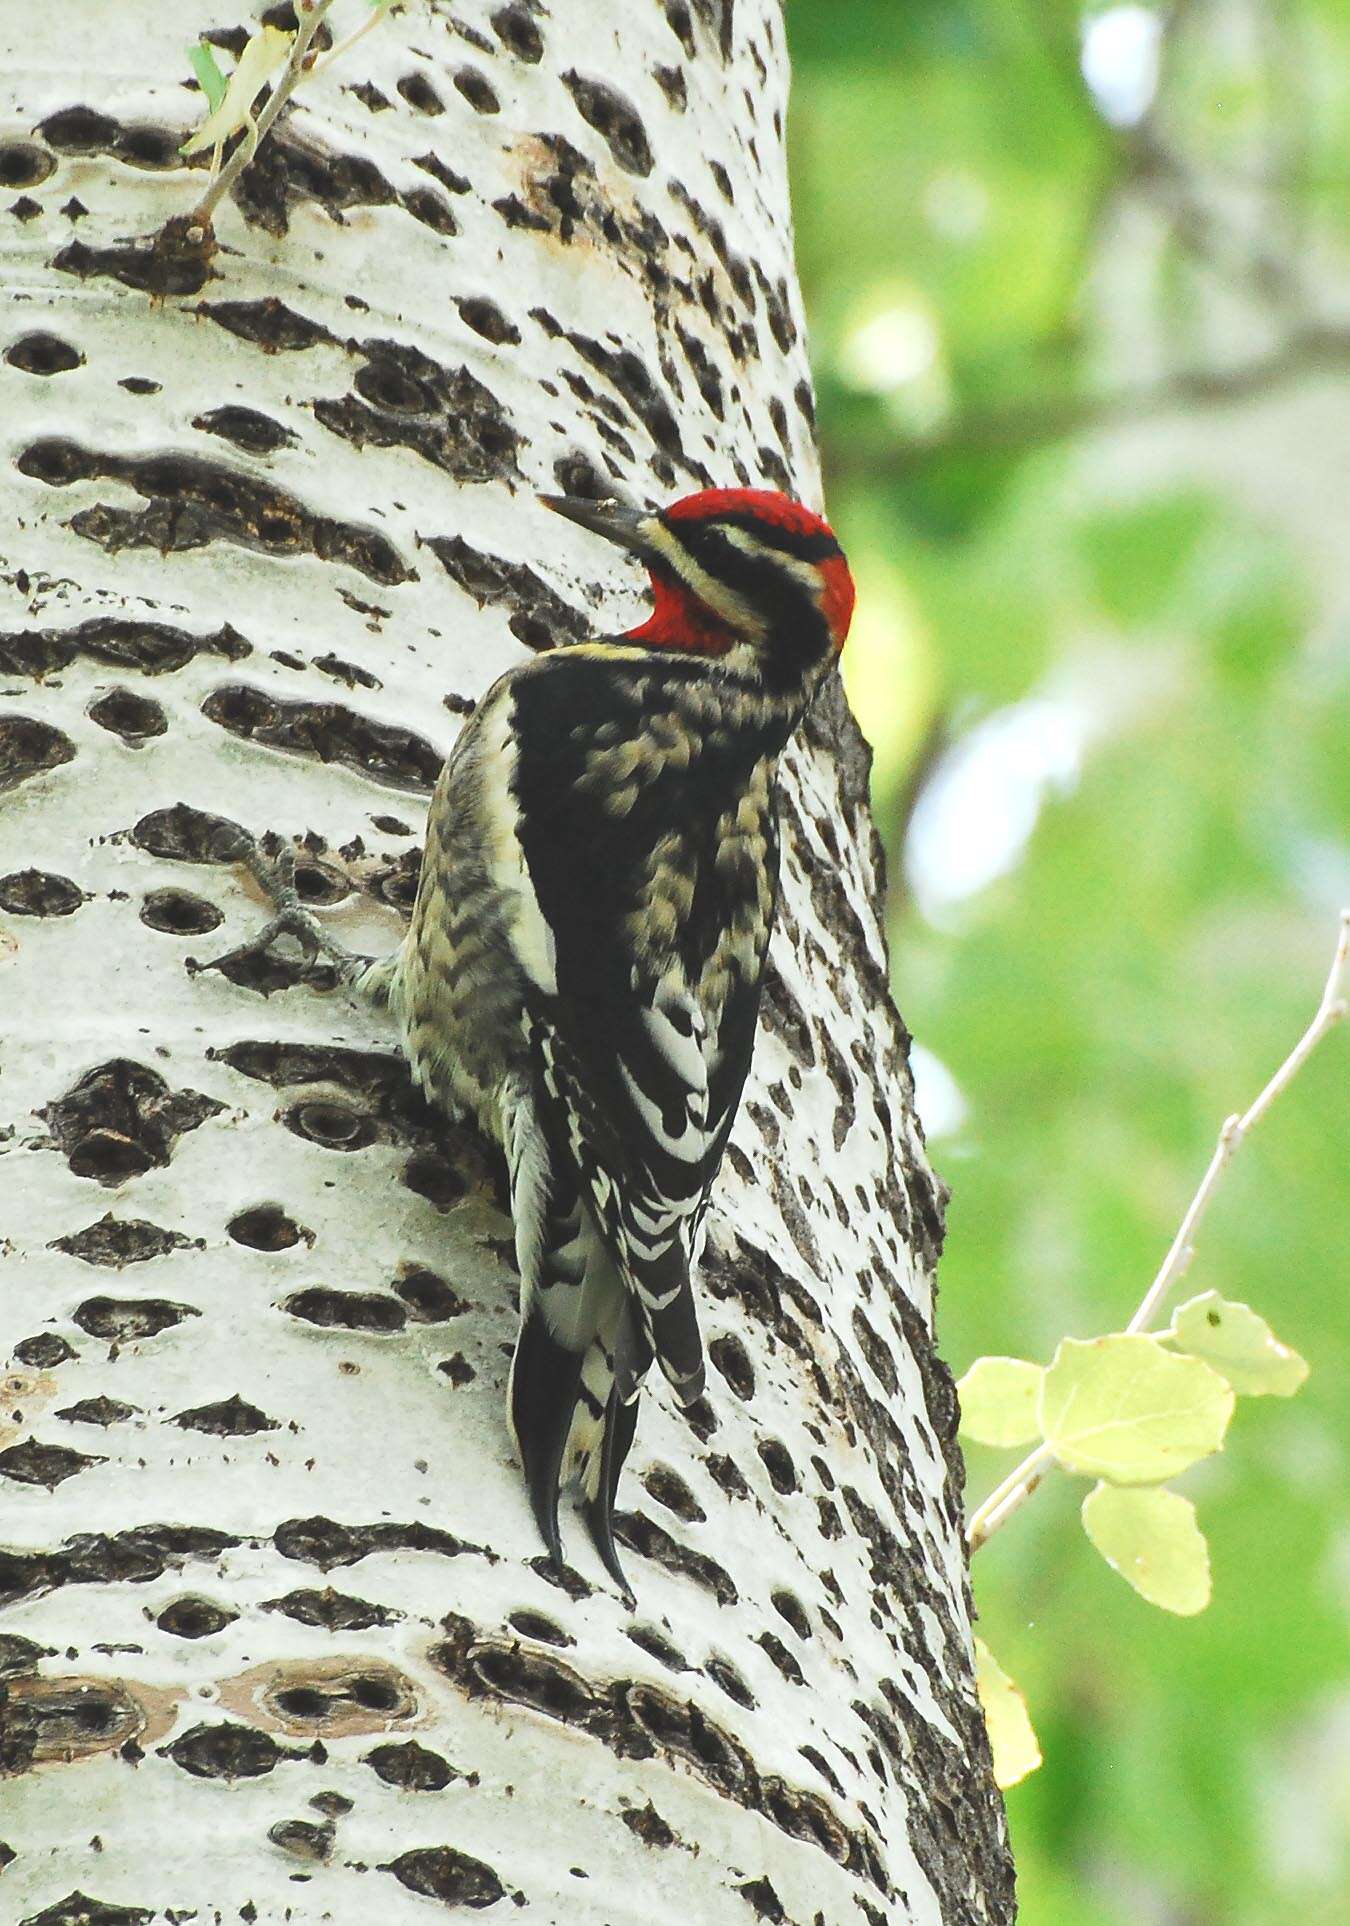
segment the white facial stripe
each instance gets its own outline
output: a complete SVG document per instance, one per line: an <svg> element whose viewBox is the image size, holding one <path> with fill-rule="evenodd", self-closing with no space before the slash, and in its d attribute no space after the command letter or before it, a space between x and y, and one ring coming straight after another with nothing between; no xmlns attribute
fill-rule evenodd
<svg viewBox="0 0 1350 1926"><path fill-rule="evenodd" d="M655 550L666 559L673 574L690 588L699 600L730 625L744 633L756 636L765 635L765 625L753 607L697 564L675 534L654 516L644 525L643 533Z"/></svg>

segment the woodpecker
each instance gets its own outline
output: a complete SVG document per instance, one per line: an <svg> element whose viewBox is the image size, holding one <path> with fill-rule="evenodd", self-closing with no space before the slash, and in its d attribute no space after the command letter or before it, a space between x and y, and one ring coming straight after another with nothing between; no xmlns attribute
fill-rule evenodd
<svg viewBox="0 0 1350 1926"><path fill-rule="evenodd" d="M560 1562L559 1488L578 1484L589 1530L605 1567L628 1594L611 1527L616 1485L634 1434L639 1392L654 1360L685 1408L701 1395L705 1374L691 1278L704 1215L750 1066L765 957L778 893L777 759L844 644L855 596L849 569L829 525L801 504L770 490L700 491L658 512L545 496L545 506L637 556L649 571L654 608L642 625L614 638L563 645L507 671L483 697L442 771L430 808L419 888L408 933L382 982L416 1078L437 1107L474 1118L506 1155L520 1283L521 1320L509 1382L509 1414L536 1522L553 1561Z"/></svg>

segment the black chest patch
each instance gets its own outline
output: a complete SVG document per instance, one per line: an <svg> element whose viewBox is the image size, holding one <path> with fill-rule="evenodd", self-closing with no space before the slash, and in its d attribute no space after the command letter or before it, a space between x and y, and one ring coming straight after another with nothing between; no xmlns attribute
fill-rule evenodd
<svg viewBox="0 0 1350 1926"><path fill-rule="evenodd" d="M669 870L675 931L670 946L694 982L736 907L756 886L742 843L728 847L725 822L741 808L762 814L764 842L774 844L774 800L761 766L782 748L781 728L737 718L734 701L710 705L704 673L676 660L636 665L630 678L617 676L612 662L561 653L547 661L550 672L520 678L514 690L517 754L514 788L520 808L521 840L540 907L557 940L558 994L589 1000L632 996L633 918L651 898L654 869Z"/></svg>

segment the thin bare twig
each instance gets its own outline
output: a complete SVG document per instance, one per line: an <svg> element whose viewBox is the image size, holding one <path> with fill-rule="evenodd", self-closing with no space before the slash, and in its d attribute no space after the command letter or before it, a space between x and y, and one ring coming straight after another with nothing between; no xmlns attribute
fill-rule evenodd
<svg viewBox="0 0 1350 1926"><path fill-rule="evenodd" d="M1213 1157L1153 1283L1126 1329L1132 1333L1148 1330L1174 1287L1184 1276L1194 1256L1193 1240L1224 1170L1248 1132L1288 1085L1321 1039L1346 1014L1345 977L1350 948L1350 909L1342 913L1341 930L1332 966L1316 1015L1295 1047L1246 1112L1230 1116L1222 1126Z"/></svg>
<svg viewBox="0 0 1350 1926"><path fill-rule="evenodd" d="M1194 1236L1226 1169L1244 1138L1291 1082L1323 1037L1346 1015L1350 968L1350 911L1343 911L1333 962L1316 1013L1298 1042L1249 1107L1224 1121L1213 1156L1159 1270L1125 1330L1131 1334L1149 1331L1175 1286L1184 1278L1194 1256ZM969 1517L966 1536L969 1551L978 1550L1029 1498L1041 1482L1053 1458L1053 1448L1043 1442L1010 1473Z"/></svg>
<svg viewBox="0 0 1350 1926"><path fill-rule="evenodd" d="M967 1547L971 1554L978 1550L1039 1487L1053 1459L1053 1447L1044 1443L1024 1459L995 1489L972 1514L967 1526Z"/></svg>
<svg viewBox="0 0 1350 1926"><path fill-rule="evenodd" d="M381 21L388 9L388 3L381 5L378 0L372 0L371 10L364 21L341 41L332 46L322 58L317 59L311 70L311 78L320 75L342 57Z"/></svg>

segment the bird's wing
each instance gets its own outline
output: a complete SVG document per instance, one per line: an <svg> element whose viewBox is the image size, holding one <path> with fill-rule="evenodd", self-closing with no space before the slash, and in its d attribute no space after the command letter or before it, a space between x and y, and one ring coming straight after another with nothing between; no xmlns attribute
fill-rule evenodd
<svg viewBox="0 0 1350 1926"><path fill-rule="evenodd" d="M513 680L509 795L530 909L519 925L531 928L525 1019L539 1109L554 1155L571 1168L636 1303L643 1335L682 1401L691 1403L702 1389L702 1357L689 1275L691 1236L722 1155L749 1063L776 880L772 790L754 746L728 736L690 752L665 678L679 673L645 660L627 684L598 660L594 676L575 658L553 676L547 657Z"/></svg>
<svg viewBox="0 0 1350 1926"><path fill-rule="evenodd" d="M643 1367L653 1353L683 1403L691 1402L702 1390L701 1348L689 1279L689 1220L698 1209L709 1183L706 1066L694 1048L683 1071L674 1072L658 1047L640 1052L631 1039L596 1035L602 1013L559 999L529 1007L525 1022L554 1154L571 1170L633 1299L648 1345ZM635 1387L631 1380L620 1385L625 1400Z"/></svg>

